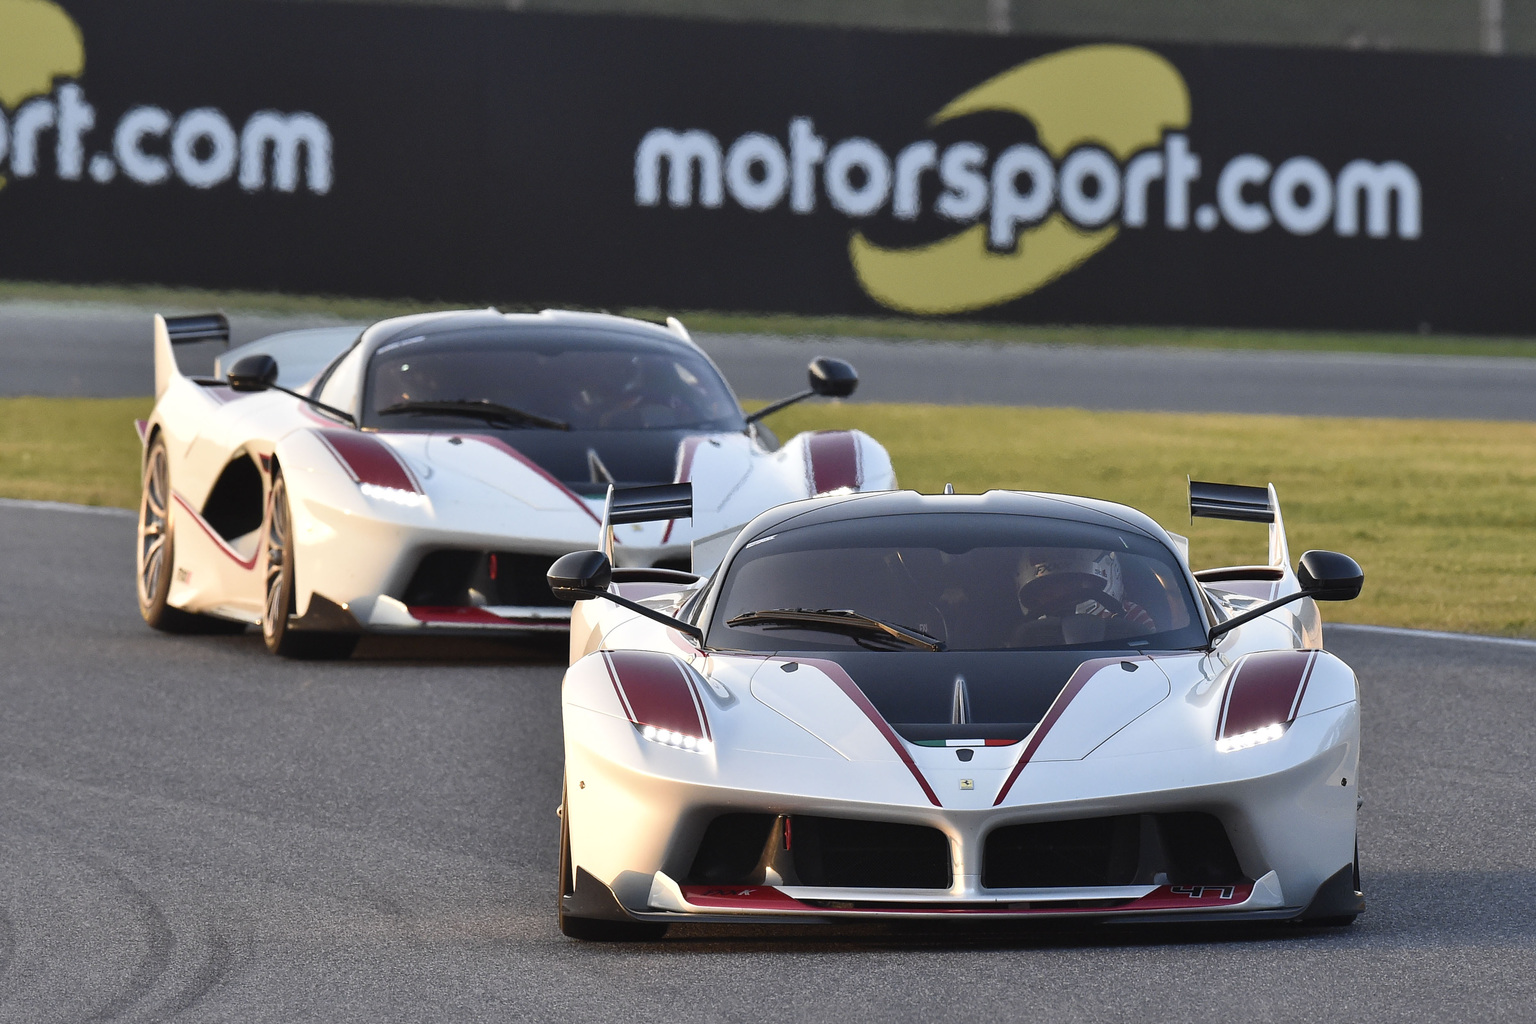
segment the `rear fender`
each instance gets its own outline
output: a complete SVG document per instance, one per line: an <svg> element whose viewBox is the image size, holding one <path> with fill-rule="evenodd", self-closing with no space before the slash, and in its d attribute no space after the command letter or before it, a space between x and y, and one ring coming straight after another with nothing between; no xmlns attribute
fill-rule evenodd
<svg viewBox="0 0 1536 1024"><path fill-rule="evenodd" d="M797 435L772 454L756 449L745 459L728 444L700 443L693 457L694 505L695 515L693 537L705 537L745 523L767 509L827 492L892 490L898 485L889 454L877 441L859 430L807 432ZM751 444L743 435L735 444Z"/></svg>
<svg viewBox="0 0 1536 1024"><path fill-rule="evenodd" d="M800 488L792 497L799 498L843 491L874 491L895 489L897 483L889 454L875 439L859 430L809 431L794 436L772 457L781 464L787 481L794 481Z"/></svg>

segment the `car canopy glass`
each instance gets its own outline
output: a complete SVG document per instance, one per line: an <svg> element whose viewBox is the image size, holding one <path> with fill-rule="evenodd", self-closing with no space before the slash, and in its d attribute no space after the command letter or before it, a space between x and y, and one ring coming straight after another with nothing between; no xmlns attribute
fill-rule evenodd
<svg viewBox="0 0 1536 1024"><path fill-rule="evenodd" d="M780 530L750 542L735 556L722 579L708 631L708 643L716 648L747 650L853 650L1190 649L1206 642L1195 601L1175 556L1162 542L1139 531L1030 515L932 512L849 519Z"/></svg>
<svg viewBox="0 0 1536 1024"><path fill-rule="evenodd" d="M590 330L501 330L478 327L402 339L382 345L371 358L365 395L364 425L394 429L452 429L477 419L500 427L584 430L662 430L737 431L745 428L741 410L717 372L702 355L682 345L663 344L617 332Z"/></svg>

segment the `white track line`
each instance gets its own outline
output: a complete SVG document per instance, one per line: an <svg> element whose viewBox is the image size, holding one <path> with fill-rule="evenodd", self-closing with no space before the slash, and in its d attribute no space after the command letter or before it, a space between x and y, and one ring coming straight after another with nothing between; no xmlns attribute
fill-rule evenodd
<svg viewBox="0 0 1536 1024"><path fill-rule="evenodd" d="M138 518L134 510L112 507L94 506L60 502L0 498L0 508L12 508L51 511L58 511L116 517Z"/></svg>
<svg viewBox="0 0 1536 1024"><path fill-rule="evenodd" d="M1536 640L1462 633L1367 625L1338 623L1340 624L1325 624L1325 630L1355 631L1386 635L1395 635L1423 639L1462 641L1476 643L1509 646L1527 649L1536 649Z"/></svg>

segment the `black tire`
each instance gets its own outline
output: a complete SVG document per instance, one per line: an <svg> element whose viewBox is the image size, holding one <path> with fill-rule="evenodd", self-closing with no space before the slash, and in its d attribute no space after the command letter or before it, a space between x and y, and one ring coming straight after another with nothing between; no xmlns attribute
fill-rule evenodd
<svg viewBox="0 0 1536 1024"><path fill-rule="evenodd" d="M136 541L136 589L141 616L150 627L163 632L186 634L231 634L245 631L245 624L187 612L168 605L168 596L175 568L173 531L169 513L170 495L167 454L163 440L157 433L145 458Z"/></svg>
<svg viewBox="0 0 1536 1024"><path fill-rule="evenodd" d="M354 634L301 631L290 628L295 615L294 555L291 526L291 514L282 473L274 470L270 500L270 512L264 533L264 603L262 623L263 638L268 651L285 658L312 660L334 660L349 657L359 638Z"/></svg>
<svg viewBox="0 0 1536 1024"><path fill-rule="evenodd" d="M666 923L608 920L578 917L567 914L565 908L566 898L575 893L575 868L571 859L568 821L570 814L568 799L562 792L559 868L559 883L557 887L557 906L559 929L566 937L583 941L602 942L644 942L660 940L669 929Z"/></svg>

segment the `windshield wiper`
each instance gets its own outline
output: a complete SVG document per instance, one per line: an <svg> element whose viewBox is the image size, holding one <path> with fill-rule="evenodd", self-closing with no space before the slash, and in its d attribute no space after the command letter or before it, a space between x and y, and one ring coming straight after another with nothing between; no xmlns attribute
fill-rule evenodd
<svg viewBox="0 0 1536 1024"><path fill-rule="evenodd" d="M728 620L725 625L733 627L755 625L789 628L806 628L849 633L877 633L913 646L936 652L945 650L947 645L943 641L915 629L868 616L848 609L797 609L764 610L742 613Z"/></svg>
<svg viewBox="0 0 1536 1024"><path fill-rule="evenodd" d="M453 400L407 401L376 410L379 415L410 413L471 416L493 422L502 422L514 424L528 424L545 428L566 431L571 429L570 424L560 420L482 399L457 399Z"/></svg>

